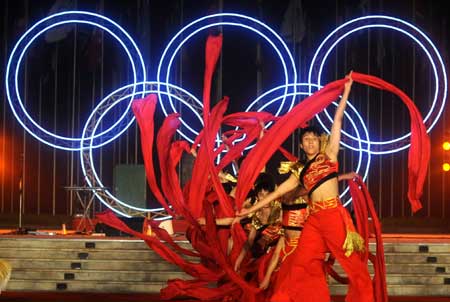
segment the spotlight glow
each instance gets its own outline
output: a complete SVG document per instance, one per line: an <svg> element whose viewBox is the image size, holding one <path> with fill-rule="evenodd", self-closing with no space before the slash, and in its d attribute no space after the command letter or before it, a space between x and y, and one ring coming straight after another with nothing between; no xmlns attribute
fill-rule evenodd
<svg viewBox="0 0 450 302"><path fill-rule="evenodd" d="M450 164L448 163L444 163L442 166L443 171L447 172L450 171Z"/></svg>
<svg viewBox="0 0 450 302"><path fill-rule="evenodd" d="M448 151L450 150L450 142L446 141L445 141L442 146L443 150Z"/></svg>

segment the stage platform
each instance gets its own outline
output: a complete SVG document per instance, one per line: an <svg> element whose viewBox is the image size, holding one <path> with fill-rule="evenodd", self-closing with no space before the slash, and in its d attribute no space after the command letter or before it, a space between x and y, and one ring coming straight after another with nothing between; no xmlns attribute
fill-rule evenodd
<svg viewBox="0 0 450 302"><path fill-rule="evenodd" d="M38 230L38 235L12 235L5 231L0 236L0 257L10 262L13 268L12 277L5 291L0 296L0 301L147 301L160 301L158 293L168 279L179 278L190 278L175 266L164 261L142 241L127 237L106 237L82 235L71 232L67 235L62 235L61 230ZM429 235L399 234L384 234L388 289L390 301L450 301L450 234ZM346 287L330 280L330 286L334 301L344 301L343 296L346 292ZM180 234L173 238L186 248L191 247ZM193 261L197 259L186 257ZM343 271L338 266L337 271ZM42 235L51 233L55 235Z"/></svg>

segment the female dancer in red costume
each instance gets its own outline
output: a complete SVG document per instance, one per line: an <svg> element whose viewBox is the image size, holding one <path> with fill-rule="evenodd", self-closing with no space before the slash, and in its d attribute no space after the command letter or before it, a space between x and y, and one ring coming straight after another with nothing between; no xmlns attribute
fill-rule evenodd
<svg viewBox="0 0 450 302"><path fill-rule="evenodd" d="M210 101L211 81L222 44L222 36L208 38L206 50L204 99L204 129L193 144L199 147L199 157L195 162L190 185L181 189L176 168L183 150L189 152L189 143L182 141L172 141L177 128L182 124L176 114L167 117L158 133L157 142L161 176L161 187L157 183L152 159L154 131L153 116L157 102L157 95L149 95L148 99L133 101L133 109L141 130L141 139L148 181L154 194L170 215L181 215L198 230L199 226L195 220L201 215L208 187L213 185L224 213L228 217L233 215L233 209L216 173L240 155L246 146L256 139L259 128L254 120L274 121L273 116L263 112L249 112L224 115L229 101L226 97L211 110ZM198 237L198 253L179 247L165 232L157 232L158 238L147 236L129 228L110 211L97 216L102 222L143 239L152 248L166 260L177 265L197 280L171 282L162 293L162 297L169 298L179 295L196 297L200 299L216 299L232 292L242 301L245 294L254 296L258 292L235 273L230 263L220 249L210 207L206 207L210 226L205 233ZM347 237L345 248L350 253L352 242L358 242L356 234L351 232L352 226L349 216L336 201L322 202L328 196L337 196L337 187L334 180L327 180L312 195L313 206L325 208L312 214L316 223L308 221L305 226L300 246L290 257L295 260L287 280L302 281L288 284L295 287L286 291L294 300L303 301L308 297L314 301L329 301L329 297L321 299L316 294L328 291L323 272L316 266L323 263L321 248L327 247L336 255L343 252L341 245ZM236 193L236 206L241 207L261 168L289 135L336 99L340 93L345 80L339 80L328 84L313 95L305 99L276 121L266 135L249 153L240 170ZM393 85L373 76L355 73L353 77L357 82L394 93L404 102L410 112L411 122L411 145L409 153L409 179L408 196L414 212L421 208L420 199L429 161L430 144L421 114L410 98ZM332 170L337 158L340 125L345 104L344 100L340 109L339 126L335 123L330 148L313 163L303 179L308 189L312 189L312 182L318 180L307 176L315 169L320 179L324 171ZM247 137L244 141L233 146L217 167L215 163L216 154L214 145L221 124L240 127ZM365 301L372 296L363 291L366 280L358 281L352 270L365 279L367 275L352 264L366 261L357 260L354 253L347 259L343 256L338 258L350 276L349 301ZM362 181L358 178L358 182L350 182L353 199L367 204L374 222L376 215L369 194ZM207 257L220 265L216 269L188 261L158 239L163 237L175 250L187 255ZM378 275L382 280L384 276L384 265L381 232L377 232L377 244ZM210 289L209 284L226 276L231 280L228 285ZM387 301L385 283L379 282L376 293L382 298L378 301ZM232 229L239 245L243 244L244 232L238 225ZM289 191L288 186L293 188L301 181L294 176L284 186L283 192ZM308 158L313 158L305 136L303 142ZM329 167L321 172L319 161L324 158ZM360 231L367 239L364 225ZM357 216L367 223L365 215ZM317 241L305 239L307 234ZM350 87L346 88L345 100Z"/></svg>
<svg viewBox="0 0 450 302"><path fill-rule="evenodd" d="M282 289L283 279L286 275L289 269L288 261L291 255L297 247L299 237L305 221L308 215L307 205L303 189L299 187L281 197L282 205L282 220L283 236L279 239L263 279L259 284L259 288L265 290L269 288L269 296L275 295Z"/></svg>
<svg viewBox="0 0 450 302"><path fill-rule="evenodd" d="M362 238L356 233L350 217L339 201L338 182L337 176L338 166L337 157L339 149L341 125L352 82L351 74L346 84L343 95L335 114L329 142L324 153L320 153L320 141L319 134L310 129L302 132L300 148L305 152L307 160L300 173L294 173L272 193L251 208L241 210L240 216L247 215L292 190L301 184L308 190L310 209L310 216L306 222L297 248L291 258L291 266L287 276L283 278L284 292L273 297L272 301L276 302L293 301L312 301L316 302L331 301L325 273L324 261L326 252L330 251L343 267L349 279L349 288L346 301L350 302L357 301L374 301L372 283L368 272L367 265L357 251L361 251L364 246Z"/></svg>
<svg viewBox="0 0 450 302"><path fill-rule="evenodd" d="M281 210L279 202L276 201L263 207L253 215L249 216L250 221L243 226L248 232L248 236L247 240L234 264L235 271L239 271L242 262L249 254L254 261L264 255L270 247L275 246L281 234L281 229L280 216ZM254 192L255 196L252 197L253 201L251 205L256 203L275 190L275 181L271 175L264 172L261 173L256 182ZM243 224L242 219L239 223Z"/></svg>
<svg viewBox="0 0 450 302"><path fill-rule="evenodd" d="M269 288L270 283L274 283L270 287L271 296L273 301L277 301L279 294L283 296L285 291L284 287L286 284L284 281L288 274L290 267L291 256L294 252L298 245L298 241L306 221L309 215L309 209L307 205L308 195L306 190L299 185L297 188L281 197L282 207L282 219L283 235L278 242L264 277L259 286L261 289L265 290ZM280 168L278 169L280 174L292 173L298 175L299 167L297 162L281 162ZM338 181L354 179L358 173L352 172L338 175ZM276 276L272 275L276 271Z"/></svg>

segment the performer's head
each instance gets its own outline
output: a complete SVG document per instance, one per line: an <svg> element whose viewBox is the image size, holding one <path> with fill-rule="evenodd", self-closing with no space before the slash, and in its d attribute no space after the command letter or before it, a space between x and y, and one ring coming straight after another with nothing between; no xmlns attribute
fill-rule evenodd
<svg viewBox="0 0 450 302"><path fill-rule="evenodd" d="M300 156L301 161L304 160L311 159L320 152L320 140L321 132L319 128L314 126L310 126L301 129L300 136L300 144L299 144L301 152L301 158Z"/></svg>
<svg viewBox="0 0 450 302"><path fill-rule="evenodd" d="M268 174L269 173L262 172L258 177L255 183L254 190L257 199L260 200L262 199L271 192L275 191L275 181L272 175Z"/></svg>
<svg viewBox="0 0 450 302"><path fill-rule="evenodd" d="M252 203L259 201L265 198L267 195L275 190L276 185L274 177L270 173L261 172L255 182L254 189L254 195L252 199ZM274 209L273 204L274 203L270 203L257 211L267 220L267 222L271 221L272 213ZM279 212L277 216L275 213L275 217L279 217Z"/></svg>

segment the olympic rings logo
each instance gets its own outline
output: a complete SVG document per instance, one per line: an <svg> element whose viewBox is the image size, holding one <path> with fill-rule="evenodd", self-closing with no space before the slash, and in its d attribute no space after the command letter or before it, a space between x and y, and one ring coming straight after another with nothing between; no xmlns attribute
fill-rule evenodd
<svg viewBox="0 0 450 302"><path fill-rule="evenodd" d="M158 65L156 81L148 81L144 61L139 49L129 34L119 24L104 16L86 11L67 11L46 17L35 24L23 34L13 48L8 61L5 80L7 99L15 117L28 133L43 143L56 148L69 151L79 151L83 173L89 186L99 186L104 187L95 169L93 157L93 149L106 145L126 131L134 121L134 116L131 110L131 101L151 93L158 94L163 112L166 116L177 111L175 101L187 107L198 121L196 127L180 118L183 126L178 132L182 137L192 143L201 130L202 124L201 112L202 102L190 92L170 83L170 71L176 55L186 42L201 31L218 26L230 26L242 28L256 34L266 42L273 50L281 64L284 76L284 84L268 91L259 96L247 107L245 111L263 111L273 104L279 104L274 114L278 116L287 112L294 106L294 101L300 97L308 96L321 87L321 78L327 58L336 46L346 38L359 31L374 28L393 30L413 40L425 54L431 65L435 88L432 105L424 119L428 133L433 128L443 111L447 94L447 77L443 61L434 44L420 29L409 23L393 17L376 15L357 18L347 22L332 31L323 41L314 54L309 70L307 83L298 83L297 69L291 53L283 39L270 27L258 20L241 14L227 13L209 15L193 21L180 30L170 41L164 50ZM67 137L55 134L43 128L28 114L21 96L19 86L19 71L24 55L32 43L47 30L66 24L90 24L103 30L116 40L125 51L133 72L133 82L112 92L97 104L89 116L83 128L81 137ZM345 118L349 120L355 135L342 130L345 140L341 142L343 146L357 152L359 157L355 171L366 179L372 155L393 153L409 148L409 133L394 139L383 141L371 141L363 119L355 107L349 102L348 107L354 114L345 113ZM102 192L93 190L99 200L114 211L128 217L161 210L155 209L136 208L118 199L108 190ZM124 103L124 110L117 121L105 130L98 128L105 115L114 107ZM326 110L324 119L317 115L318 122L328 132L333 119ZM341 196L348 194L348 186Z"/></svg>

